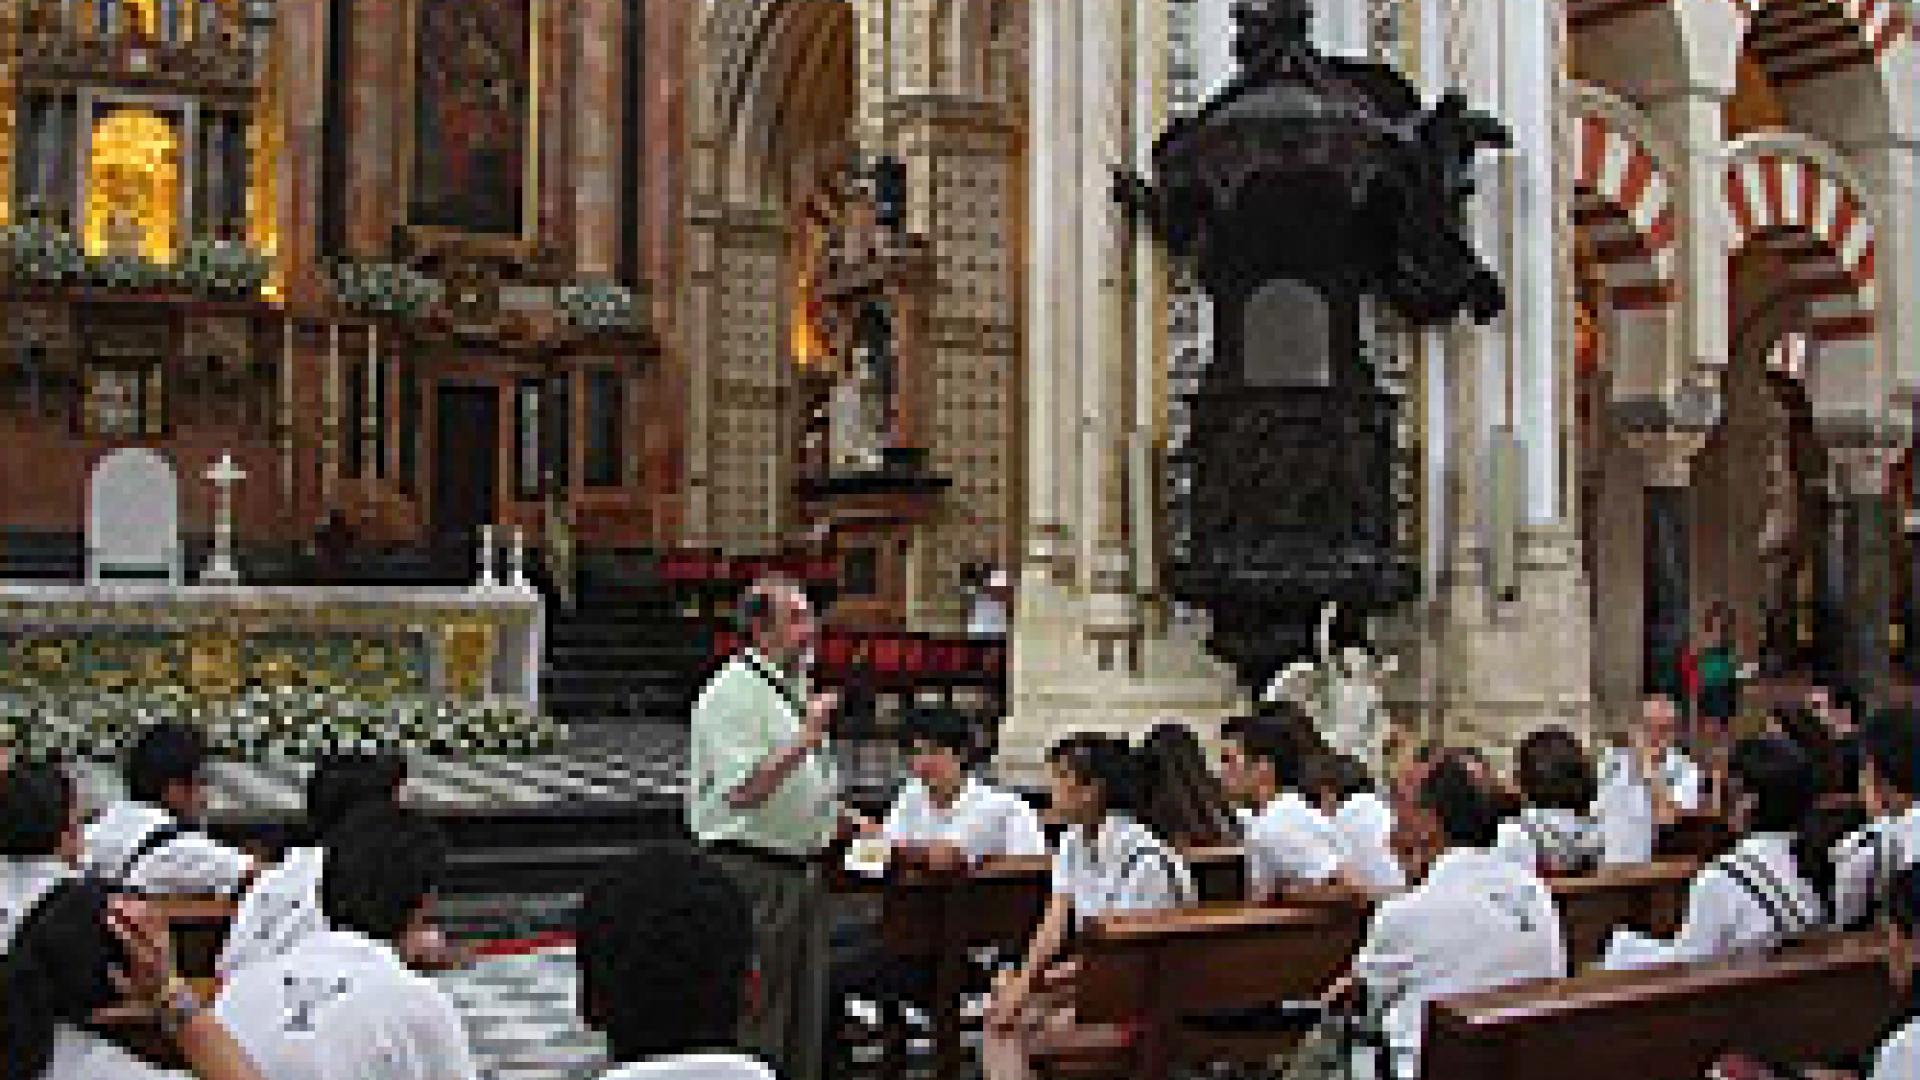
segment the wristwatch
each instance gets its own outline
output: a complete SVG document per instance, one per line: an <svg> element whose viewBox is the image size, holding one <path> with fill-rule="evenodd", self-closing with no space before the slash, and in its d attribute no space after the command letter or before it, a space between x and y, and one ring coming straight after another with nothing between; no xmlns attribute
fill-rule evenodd
<svg viewBox="0 0 1920 1080"><path fill-rule="evenodd" d="M154 1002L159 1025L163 1033L169 1038L176 1038L192 1020L206 1009L195 990L183 979L176 975L169 979Z"/></svg>

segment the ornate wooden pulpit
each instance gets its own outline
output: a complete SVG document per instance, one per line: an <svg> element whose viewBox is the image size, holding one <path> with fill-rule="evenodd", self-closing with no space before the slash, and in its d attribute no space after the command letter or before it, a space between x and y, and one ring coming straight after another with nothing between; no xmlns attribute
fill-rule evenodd
<svg viewBox="0 0 1920 1080"><path fill-rule="evenodd" d="M1389 316L1408 327L1449 321L1464 312L1485 323L1503 310L1503 288L1465 239L1469 172L1480 149L1509 145L1505 128L1452 93L1427 109L1405 77L1378 62L1323 56L1310 40L1310 0L1244 0L1236 4L1238 77L1193 116L1175 121L1154 148L1152 179L1121 172L1115 196L1193 270L1213 303L1215 327L1211 360L1184 397L1188 421L1184 447L1171 454L1174 595L1211 613L1214 649L1256 687L1284 663L1308 653L1317 610L1330 599L1356 618L1413 598L1418 566L1400 527L1401 500L1396 494L1398 393L1381 371Z"/></svg>

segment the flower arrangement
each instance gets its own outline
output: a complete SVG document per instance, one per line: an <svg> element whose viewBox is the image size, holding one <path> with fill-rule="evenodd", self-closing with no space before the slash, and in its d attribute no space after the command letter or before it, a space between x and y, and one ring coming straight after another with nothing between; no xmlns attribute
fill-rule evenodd
<svg viewBox="0 0 1920 1080"><path fill-rule="evenodd" d="M87 257L87 277L92 283L108 289L139 291L163 288L175 283L176 279L172 268L154 261L141 254L125 252L110 252Z"/></svg>
<svg viewBox="0 0 1920 1080"><path fill-rule="evenodd" d="M179 280L188 289L206 296L222 298L241 298L257 294L268 278L269 268L266 257L240 241L196 237L181 249L176 269Z"/></svg>
<svg viewBox="0 0 1920 1080"><path fill-rule="evenodd" d="M614 282L587 282L562 286L558 289L556 303L564 321L571 327L588 332L606 332L632 329L637 322L636 298L632 290Z"/></svg>
<svg viewBox="0 0 1920 1080"><path fill-rule="evenodd" d="M30 756L104 758L117 756L146 728L165 722L199 726L215 755L243 760L277 757L311 757L333 752L404 752L454 756L530 754L552 750L559 741L559 728L551 719L521 707L497 703L474 703L415 698L379 702L305 688L268 689L255 686L228 700L197 699L182 687L102 692L90 695L0 695L0 745Z"/></svg>
<svg viewBox="0 0 1920 1080"><path fill-rule="evenodd" d="M402 264L372 261L343 261L334 264L332 274L336 298L348 309L364 313L410 317L419 316L439 301L442 290L439 282Z"/></svg>
<svg viewBox="0 0 1920 1080"><path fill-rule="evenodd" d="M71 234L37 215L0 227L0 271L6 276L25 283L52 285L77 281L87 275L88 261L80 245Z"/></svg>

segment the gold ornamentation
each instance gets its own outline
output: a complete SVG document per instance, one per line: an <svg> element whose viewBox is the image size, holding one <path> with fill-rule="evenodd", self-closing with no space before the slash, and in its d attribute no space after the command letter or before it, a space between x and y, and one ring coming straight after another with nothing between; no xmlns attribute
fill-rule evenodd
<svg viewBox="0 0 1920 1080"><path fill-rule="evenodd" d="M484 695L493 653L493 627L485 621L466 619L441 626L443 693L448 697L472 700Z"/></svg>
<svg viewBox="0 0 1920 1080"><path fill-rule="evenodd" d="M199 696L220 698L231 697L245 684L241 667L241 645L232 635L199 634L189 639L186 678L187 685Z"/></svg>

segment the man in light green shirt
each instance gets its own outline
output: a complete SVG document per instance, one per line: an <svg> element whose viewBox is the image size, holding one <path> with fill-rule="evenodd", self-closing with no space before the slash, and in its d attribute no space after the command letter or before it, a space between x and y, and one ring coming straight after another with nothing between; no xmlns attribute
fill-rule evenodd
<svg viewBox="0 0 1920 1080"><path fill-rule="evenodd" d="M825 878L820 855L835 837L841 819L837 775L827 751L828 732L838 695L811 693L804 667L817 630L813 612L803 592L791 582L774 579L755 583L740 601L740 616L751 643L722 666L705 687L692 710L687 808L688 827L700 845L732 874L754 908L758 941L760 1000L743 1021L742 1042L771 1059L785 1080L820 1080L826 1015L828 962Z"/></svg>

